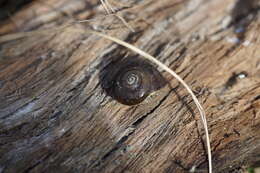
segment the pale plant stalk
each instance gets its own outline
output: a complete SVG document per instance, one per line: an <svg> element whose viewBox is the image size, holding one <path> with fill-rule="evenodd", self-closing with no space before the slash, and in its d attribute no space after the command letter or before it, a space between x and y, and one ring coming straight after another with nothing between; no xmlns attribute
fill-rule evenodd
<svg viewBox="0 0 260 173"><path fill-rule="evenodd" d="M205 112L203 108L197 98L193 92L183 79L172 70L164 64L159 61L154 57L138 48L128 43L114 37L109 36L99 32L91 31L89 32L110 40L117 43L118 44L130 49L131 50L137 53L147 59L153 62L163 69L169 73L181 83L187 90L192 97L199 111L203 126L205 131L207 147L208 159L209 173L212 173L212 156L211 151L210 140L209 135L207 122Z"/></svg>
<svg viewBox="0 0 260 173"><path fill-rule="evenodd" d="M199 111L202 122L205 132L207 148L208 159L209 173L212 173L212 159L210 141L207 122L205 112L203 108L199 102L197 98L193 92L183 79L172 70L164 64L159 61L154 57L138 48L126 42L116 38L99 32L89 30L85 32L97 35L101 37L112 41L129 49L137 53L147 59L153 62L163 69L164 70L169 73L181 83L187 90L192 97L192 98L196 105ZM3 36L0 37L0 43L3 42L21 38L40 34L49 34L51 30L51 29L46 29L48 30L39 31L25 32L21 33L11 34ZM58 28L52 30L52 31L56 31L64 29L66 27L71 26L69 25L65 25ZM78 32L82 32L82 30L73 27L72 31Z"/></svg>
<svg viewBox="0 0 260 173"><path fill-rule="evenodd" d="M113 13L117 12L116 11L113 7L109 2L108 0L105 0L105 2L112 12Z"/></svg>
<svg viewBox="0 0 260 173"><path fill-rule="evenodd" d="M112 14L116 16L119 20L121 20L124 25L130 30L133 32L135 32L135 31L128 23L123 17L118 14L116 14L116 11L109 2L108 0L100 0L101 3L103 7L107 13L108 15Z"/></svg>
<svg viewBox="0 0 260 173"><path fill-rule="evenodd" d="M21 32L12 34L8 34L6 35L0 36L0 43L1 43L17 39L20 39L26 37L41 35L45 35L45 34L47 35L55 31L60 31L66 28L67 27L72 25L74 23L68 23L56 28L52 28L48 29L40 30L25 32Z"/></svg>
<svg viewBox="0 0 260 173"><path fill-rule="evenodd" d="M102 5L105 10L106 10L107 14L110 14L110 12L107 5L104 1L105 0L100 0Z"/></svg>

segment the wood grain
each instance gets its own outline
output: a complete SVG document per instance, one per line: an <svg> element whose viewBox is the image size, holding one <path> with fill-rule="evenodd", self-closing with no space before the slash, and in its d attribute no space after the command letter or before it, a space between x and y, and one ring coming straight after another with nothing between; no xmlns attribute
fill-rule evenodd
<svg viewBox="0 0 260 173"><path fill-rule="evenodd" d="M151 95L143 102L136 106L122 105L108 96L101 86L106 69L124 57L132 56L139 57L132 52L107 40L85 33L85 29L93 28L126 41L157 57L161 61L177 72L193 89L206 110L212 147L214 172L241 172L245 167L260 164L260 54L259 49L260 17L257 5L248 6L246 12L234 15L233 11L238 10L237 1L215 0L169 0L129 1L128 4L118 1L129 8L123 8L119 13L137 31L133 33L114 16L104 17L105 12L98 1L46 0L31 3L0 25L0 34L56 27L71 20L95 19L89 23L73 25L61 31L7 42L0 45L0 172L178 172L187 172L193 168L207 172L207 159L204 134L198 112L191 98L180 84L166 73L159 69L164 77L169 81L168 85ZM83 32L74 32L72 27L76 27Z"/></svg>

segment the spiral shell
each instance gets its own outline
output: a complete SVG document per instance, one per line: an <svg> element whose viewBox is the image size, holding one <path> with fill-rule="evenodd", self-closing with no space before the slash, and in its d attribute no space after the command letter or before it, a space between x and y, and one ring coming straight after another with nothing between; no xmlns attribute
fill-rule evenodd
<svg viewBox="0 0 260 173"><path fill-rule="evenodd" d="M112 67L112 71L107 72L111 75L110 81L111 79L111 85L107 89L108 93L115 99L119 102L126 105L133 105L141 103L150 93L162 87L165 83L165 81L158 71L147 61L143 59L132 57L133 58L128 58L116 65Z"/></svg>

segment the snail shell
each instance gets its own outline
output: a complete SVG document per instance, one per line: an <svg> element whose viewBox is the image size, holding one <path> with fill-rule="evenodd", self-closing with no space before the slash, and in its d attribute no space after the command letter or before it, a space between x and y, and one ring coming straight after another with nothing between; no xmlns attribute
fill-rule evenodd
<svg viewBox="0 0 260 173"><path fill-rule="evenodd" d="M110 72L108 74L113 74L111 77L111 85L108 90L109 95L110 95L119 102L126 105L133 105L141 103L150 93L161 88L165 84L165 80L160 74L155 67L154 67L146 60L134 57L132 57L124 60L117 65L112 68L116 71Z"/></svg>

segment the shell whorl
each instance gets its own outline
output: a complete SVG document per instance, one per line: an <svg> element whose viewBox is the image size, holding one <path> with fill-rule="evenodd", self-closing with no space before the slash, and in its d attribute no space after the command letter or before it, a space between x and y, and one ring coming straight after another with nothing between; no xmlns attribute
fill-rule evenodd
<svg viewBox="0 0 260 173"><path fill-rule="evenodd" d="M108 78L110 85L104 89L108 92L107 93L119 102L126 105L133 105L141 103L150 93L161 88L166 83L164 79L154 66L152 65L146 60L134 57L130 57L132 58L127 58L121 61L117 64L110 68L110 69L107 73Z"/></svg>

